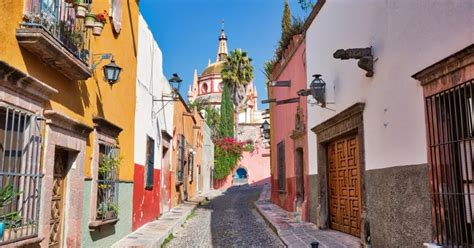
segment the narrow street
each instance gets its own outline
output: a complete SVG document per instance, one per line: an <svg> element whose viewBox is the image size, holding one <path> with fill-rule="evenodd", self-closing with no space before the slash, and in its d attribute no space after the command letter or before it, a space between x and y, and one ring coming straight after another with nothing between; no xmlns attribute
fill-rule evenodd
<svg viewBox="0 0 474 248"><path fill-rule="evenodd" d="M272 230L270 229L260 215L255 210L254 203L257 199L262 188L258 187L241 186L231 188L211 200L208 204L204 204L196 209L187 222L174 234L174 238L164 247L285 247Z"/></svg>

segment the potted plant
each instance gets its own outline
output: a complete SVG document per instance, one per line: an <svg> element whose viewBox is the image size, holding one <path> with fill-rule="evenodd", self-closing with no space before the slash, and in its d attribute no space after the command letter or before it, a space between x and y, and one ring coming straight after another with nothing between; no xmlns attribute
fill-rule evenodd
<svg viewBox="0 0 474 248"><path fill-rule="evenodd" d="M85 2L84 4L84 0L75 0L74 3L75 10L76 14L76 18L80 18L81 19L85 17L87 12L87 8L88 6Z"/></svg>
<svg viewBox="0 0 474 248"><path fill-rule="evenodd" d="M91 13L87 13L85 17L85 21L84 26L87 28L93 28L95 25L96 19L96 15Z"/></svg>
<svg viewBox="0 0 474 248"><path fill-rule="evenodd" d="M13 226L15 226L21 221L21 217L17 211L5 212L5 206L12 203L13 200L18 197L21 193L14 190L13 186L9 185L10 186L3 187L0 191L0 239L4 238L3 237L5 228L9 228Z"/></svg>
<svg viewBox="0 0 474 248"><path fill-rule="evenodd" d="M104 26L106 22L106 20L107 12L105 11L102 13L96 14L96 20L93 29L93 35L100 36L102 32Z"/></svg>

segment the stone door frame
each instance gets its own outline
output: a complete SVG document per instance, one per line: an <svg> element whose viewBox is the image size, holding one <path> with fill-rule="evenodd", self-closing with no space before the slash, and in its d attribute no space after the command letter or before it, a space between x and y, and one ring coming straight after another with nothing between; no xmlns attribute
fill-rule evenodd
<svg viewBox="0 0 474 248"><path fill-rule="evenodd" d="M40 229L40 236L49 237L50 231L50 220L52 191L51 193L53 180L55 151L59 148L69 151L70 156L67 174L65 178L66 188L65 199L64 216L63 245L70 246L80 246L81 238L81 225L83 209L84 177L86 143L89 133L94 129L55 110L45 110L44 114L46 118L45 141L43 163L44 182L42 186L45 190L41 191L40 217L39 221ZM45 247L50 240L43 240Z"/></svg>
<svg viewBox="0 0 474 248"><path fill-rule="evenodd" d="M328 144L345 136L352 135L356 135L359 143L360 183L361 213L361 231L360 238L364 237L366 232L364 222L368 220L364 219L366 213L366 206L365 175L365 160L364 141L363 112L366 103L356 103L333 117L316 126L311 129L317 136L317 147L318 189L316 193L317 204L316 221L317 226L321 229L329 229L328 182Z"/></svg>

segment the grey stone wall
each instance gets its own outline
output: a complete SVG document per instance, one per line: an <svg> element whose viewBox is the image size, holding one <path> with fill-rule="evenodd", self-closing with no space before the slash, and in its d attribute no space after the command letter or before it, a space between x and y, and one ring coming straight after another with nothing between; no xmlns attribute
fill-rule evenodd
<svg viewBox="0 0 474 248"><path fill-rule="evenodd" d="M431 202L429 191L428 164L420 164L365 171L365 177L366 199L372 247L422 247L423 242L427 242L431 240Z"/></svg>
<svg viewBox="0 0 474 248"><path fill-rule="evenodd" d="M310 186L309 197L310 202L309 217L310 222L317 224L317 207L319 203L318 200L319 185L317 179L318 181L318 176L319 175L315 174L313 175L309 175L309 182Z"/></svg>

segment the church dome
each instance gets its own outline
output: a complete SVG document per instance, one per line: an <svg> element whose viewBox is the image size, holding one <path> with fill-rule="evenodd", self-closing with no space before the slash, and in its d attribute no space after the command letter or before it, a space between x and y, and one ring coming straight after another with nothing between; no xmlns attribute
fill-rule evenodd
<svg viewBox="0 0 474 248"><path fill-rule="evenodd" d="M203 77L204 76L215 74L220 74L223 68L225 62L223 61L218 61L218 62L211 64L207 67L204 70L201 76Z"/></svg>

